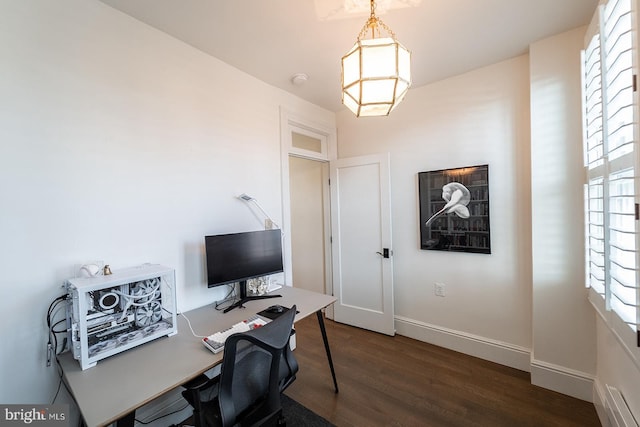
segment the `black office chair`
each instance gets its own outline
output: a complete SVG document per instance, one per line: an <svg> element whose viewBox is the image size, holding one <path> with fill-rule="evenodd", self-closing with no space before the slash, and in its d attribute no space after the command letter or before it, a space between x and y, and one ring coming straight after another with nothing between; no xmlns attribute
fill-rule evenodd
<svg viewBox="0 0 640 427"><path fill-rule="evenodd" d="M220 376L212 379L202 375L184 385L186 389L182 394L194 409L194 422L197 427L214 426L240 426L285 425L280 398L280 394L295 380L298 364L289 346L296 306L295 306L267 324L252 331L230 335L226 340Z"/></svg>

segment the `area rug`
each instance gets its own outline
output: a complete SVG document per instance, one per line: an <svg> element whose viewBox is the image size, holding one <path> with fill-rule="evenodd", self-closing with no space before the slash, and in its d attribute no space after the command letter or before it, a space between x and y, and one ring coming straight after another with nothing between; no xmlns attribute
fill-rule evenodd
<svg viewBox="0 0 640 427"><path fill-rule="evenodd" d="M286 422L287 427L337 427L325 419L284 394L281 394L281 403L283 408L283 412Z"/></svg>
<svg viewBox="0 0 640 427"><path fill-rule="evenodd" d="M287 427L336 427L335 425L325 419L284 394L281 394L281 402ZM189 418L176 426L172 424L172 427L194 427L193 417L189 417Z"/></svg>

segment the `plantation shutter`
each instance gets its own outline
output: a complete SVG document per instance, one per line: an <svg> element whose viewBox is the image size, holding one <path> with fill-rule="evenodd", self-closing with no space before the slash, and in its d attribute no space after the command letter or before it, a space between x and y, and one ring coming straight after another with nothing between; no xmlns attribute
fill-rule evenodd
<svg viewBox="0 0 640 427"><path fill-rule="evenodd" d="M637 332L640 321L640 293L638 288L639 244L638 240L637 195L639 186L637 159L637 113L635 81L635 42L632 30L635 24L631 0L610 0L598 9L597 32L588 39L583 55L583 88L585 165L587 178L585 189L587 263L586 271L587 285L604 298L606 309L615 312L628 326Z"/></svg>
<svg viewBox="0 0 640 427"><path fill-rule="evenodd" d="M602 83L601 62L600 35L596 34L592 37L583 54L584 81L583 79L584 115L585 162L589 171L588 176L586 204L587 267L587 284L600 294L605 296L605 265L604 180L602 174L604 159Z"/></svg>

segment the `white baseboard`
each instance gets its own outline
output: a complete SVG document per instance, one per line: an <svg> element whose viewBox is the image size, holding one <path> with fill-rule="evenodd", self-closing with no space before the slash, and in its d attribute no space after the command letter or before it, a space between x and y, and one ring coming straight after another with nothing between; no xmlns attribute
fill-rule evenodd
<svg viewBox="0 0 640 427"><path fill-rule="evenodd" d="M525 348L475 335L453 330L398 316L395 316L396 333L412 338L517 369L531 373L531 383L539 386L590 402L593 398L594 377L585 373L531 359L531 349Z"/></svg>
<svg viewBox="0 0 640 427"><path fill-rule="evenodd" d="M590 402L593 402L594 377L589 374L534 359L531 362L531 383L535 385Z"/></svg>
<svg viewBox="0 0 640 427"><path fill-rule="evenodd" d="M530 372L530 349L517 346L458 331L453 330L402 317L395 316L395 327L398 334L446 348L527 372Z"/></svg>
<svg viewBox="0 0 640 427"><path fill-rule="evenodd" d="M595 379L593 388L592 401L596 410L599 419L601 423L602 427L611 427L611 423L609 422L606 410L606 399L604 389L601 387L599 382Z"/></svg>

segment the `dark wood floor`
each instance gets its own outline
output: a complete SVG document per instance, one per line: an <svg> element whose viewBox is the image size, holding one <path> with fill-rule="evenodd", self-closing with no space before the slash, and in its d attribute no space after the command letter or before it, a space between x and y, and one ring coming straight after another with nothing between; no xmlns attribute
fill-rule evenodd
<svg viewBox="0 0 640 427"><path fill-rule="evenodd" d="M511 427L574 426L579 427L600 426L594 406L590 403L531 385L529 373L510 368L401 336L389 337L326 320L326 324L340 392L335 393L316 317L312 316L296 323L297 349L295 353L301 367L296 380L285 393L339 427L406 426L478 426L487 427L500 426Z"/></svg>

